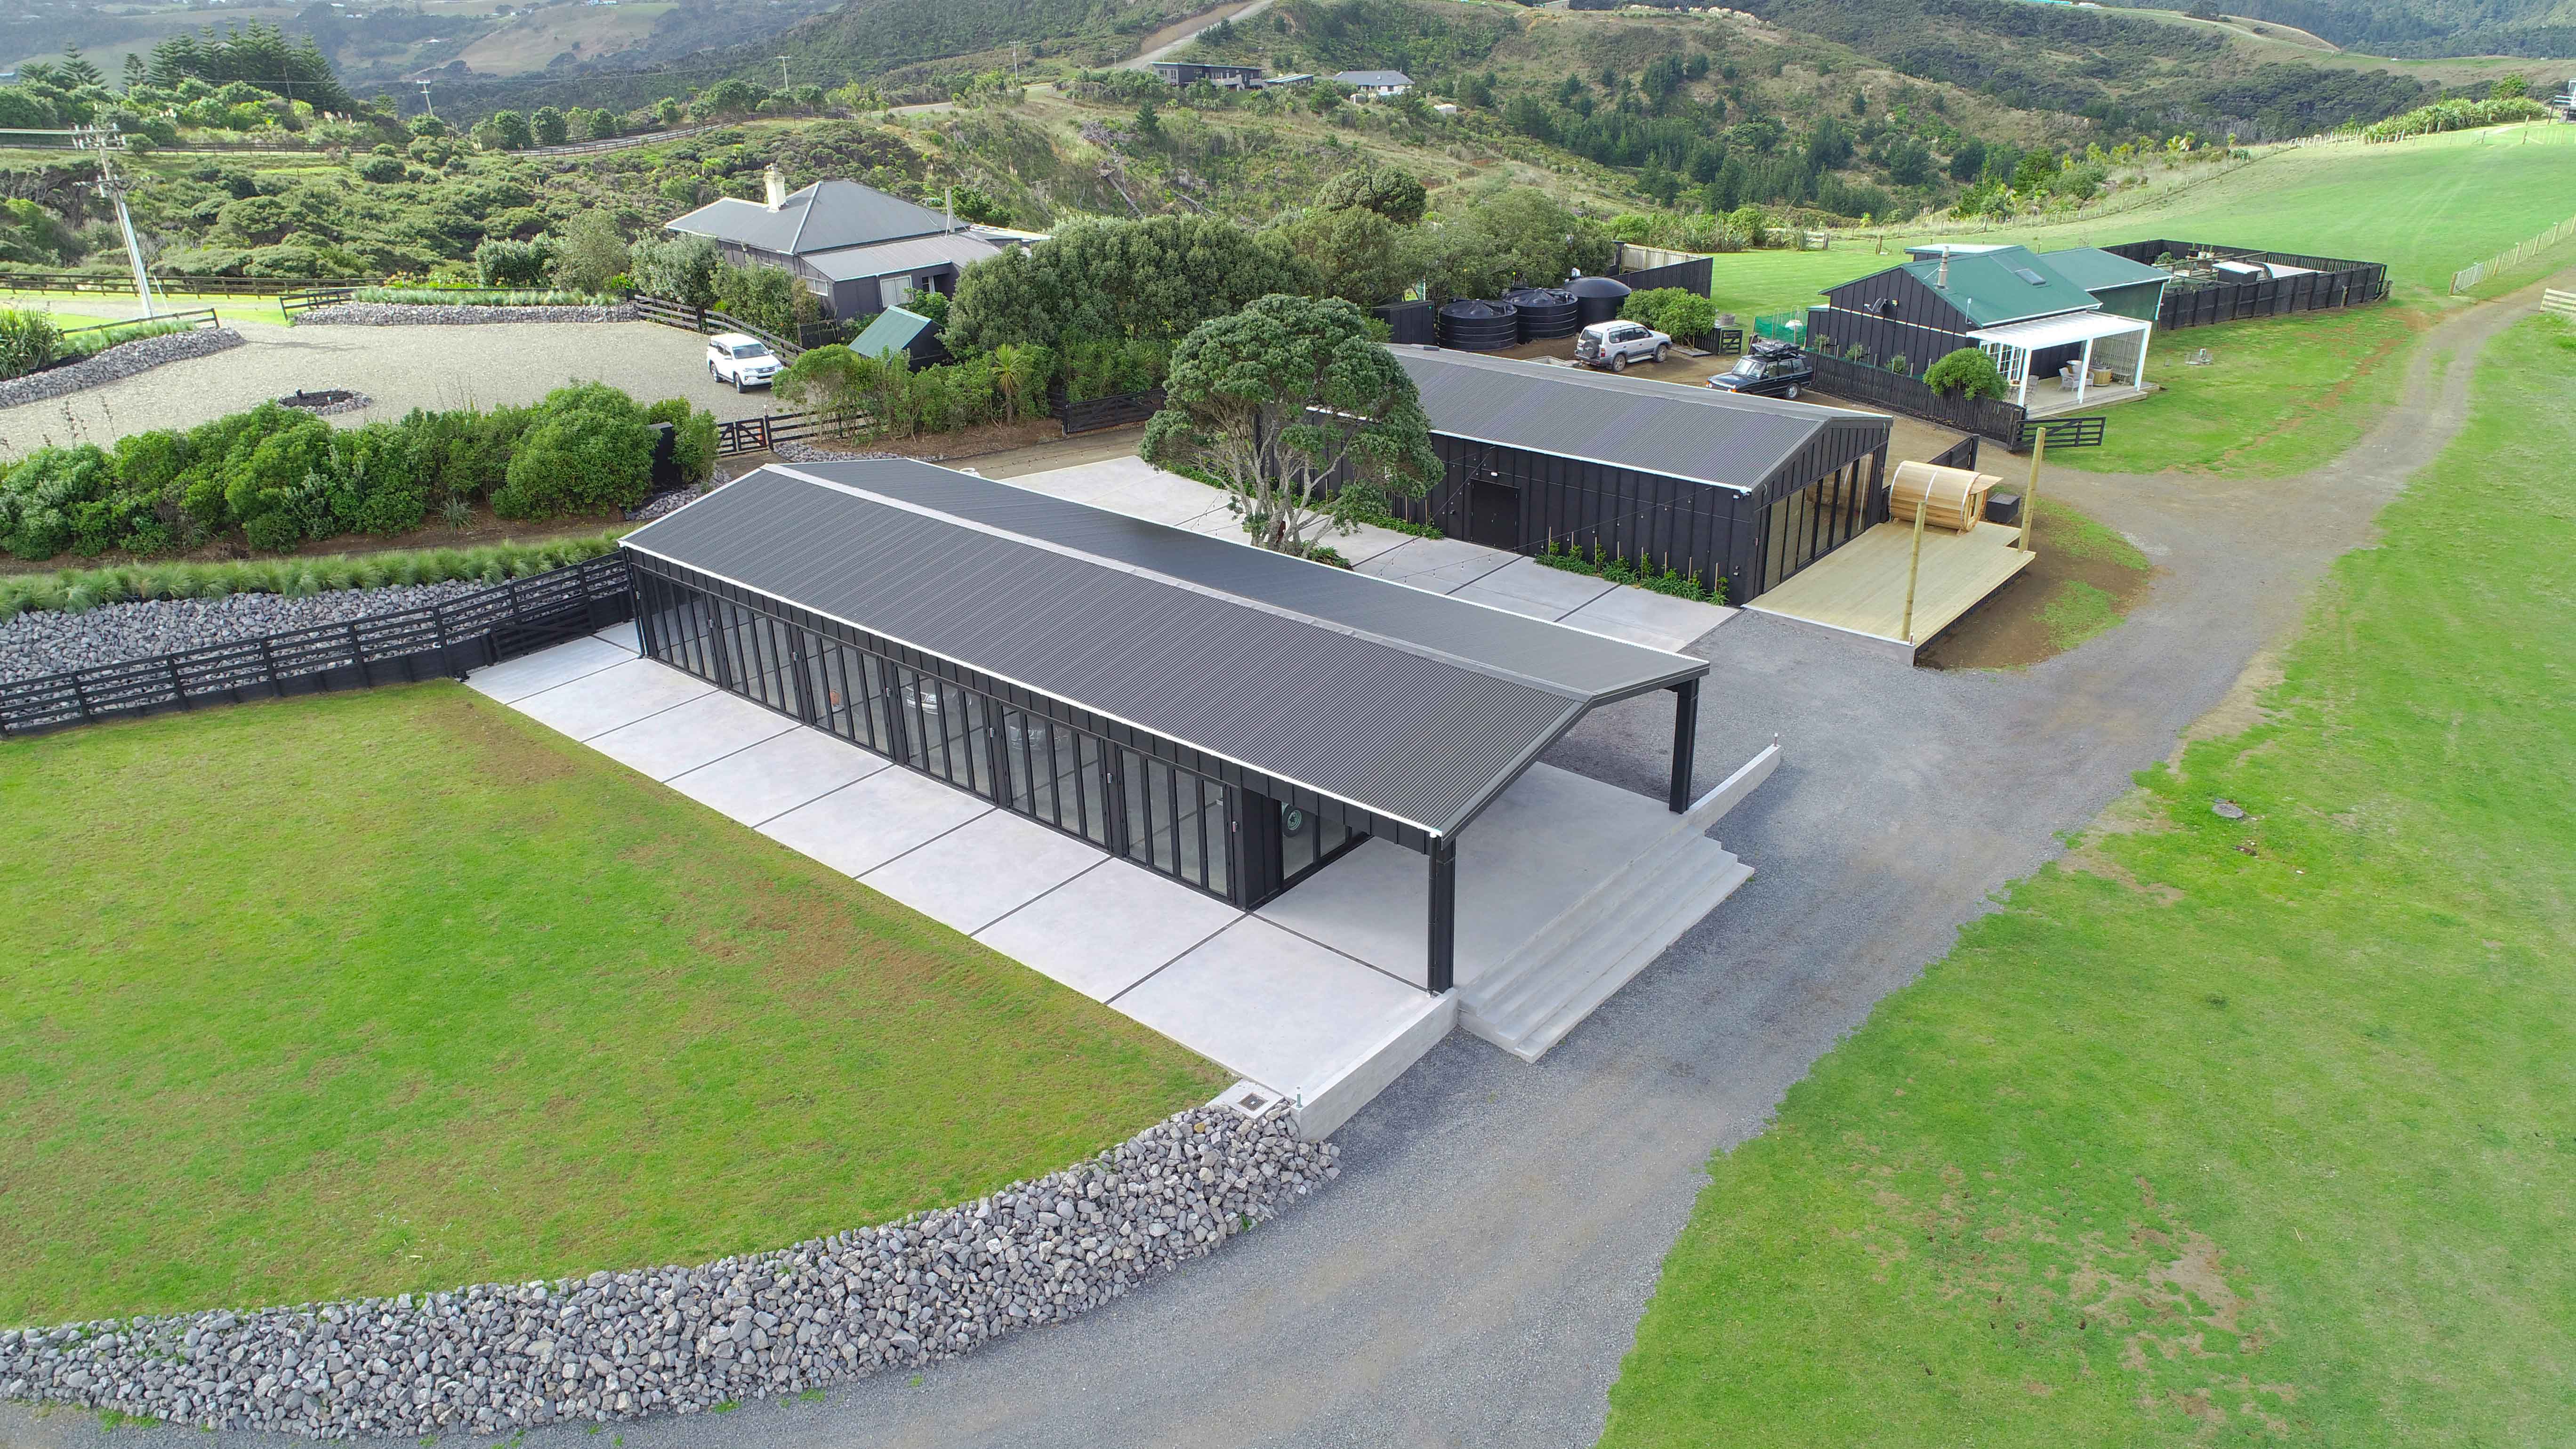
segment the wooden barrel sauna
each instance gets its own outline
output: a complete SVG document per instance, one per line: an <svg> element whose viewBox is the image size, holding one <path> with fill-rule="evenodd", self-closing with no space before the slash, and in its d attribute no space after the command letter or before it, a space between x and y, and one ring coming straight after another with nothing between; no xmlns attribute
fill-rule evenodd
<svg viewBox="0 0 2576 1449"><path fill-rule="evenodd" d="M1942 467L1911 460L1900 462L1892 472L1889 487L1889 520L1912 527L1919 509L1925 526L1955 533L1969 533L1983 516L1988 493L2002 482L2000 477L1962 468Z"/></svg>

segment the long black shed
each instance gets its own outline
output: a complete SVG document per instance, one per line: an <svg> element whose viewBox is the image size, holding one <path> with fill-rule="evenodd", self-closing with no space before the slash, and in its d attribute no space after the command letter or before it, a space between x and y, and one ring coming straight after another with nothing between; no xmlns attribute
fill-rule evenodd
<svg viewBox="0 0 2576 1449"><path fill-rule="evenodd" d="M1393 350L1417 385L1445 476L1421 499L1396 499L1398 514L1481 545L1533 554L1557 550L1644 562L1707 582L1724 578L1729 602L1749 601L1887 516L1884 480L1891 425L1887 416L1430 348L1397 347Z"/></svg>
<svg viewBox="0 0 2576 1449"><path fill-rule="evenodd" d="M1457 835L1593 707L1663 690L1676 697L1670 809L1688 806L1702 662L908 460L767 466L624 537L646 655L1238 906L1255 907L1370 835L1429 857L1428 983L1436 993L1453 981Z"/></svg>

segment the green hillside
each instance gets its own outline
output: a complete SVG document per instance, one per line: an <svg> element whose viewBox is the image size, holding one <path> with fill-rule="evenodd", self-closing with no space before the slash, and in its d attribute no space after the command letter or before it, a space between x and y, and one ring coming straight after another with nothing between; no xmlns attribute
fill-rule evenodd
<svg viewBox="0 0 2576 1449"><path fill-rule="evenodd" d="M2439 56L2497 54L2564 57L2576 54L2576 4L2568 0L2228 0L2227 13L2299 27L2340 46L2390 56ZM2200 9L2206 0L2191 4L2170 0L2161 8Z"/></svg>

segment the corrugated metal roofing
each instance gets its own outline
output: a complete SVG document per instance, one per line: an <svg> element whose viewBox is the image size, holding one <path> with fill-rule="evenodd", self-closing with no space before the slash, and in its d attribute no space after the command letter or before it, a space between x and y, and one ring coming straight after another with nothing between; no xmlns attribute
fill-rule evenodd
<svg viewBox="0 0 2576 1449"><path fill-rule="evenodd" d="M2040 260L2053 271L2089 293L2133 285L2162 284L2170 282L2170 274L2160 269L2128 259L2098 248L2076 247L2040 254Z"/></svg>
<svg viewBox="0 0 2576 1449"><path fill-rule="evenodd" d="M1889 421L1882 416L1524 361L1469 356L1453 351L1396 346L1393 350L1416 384L1433 432L1678 478L1749 493L1830 427L1839 423L1874 424L1883 435Z"/></svg>
<svg viewBox="0 0 2576 1449"><path fill-rule="evenodd" d="M922 331L933 325L929 319L898 306L883 311L848 345L851 351L862 356L883 356L890 353L906 353Z"/></svg>
<svg viewBox="0 0 2576 1449"><path fill-rule="evenodd" d="M666 223L666 229L707 235L753 248L788 255L862 245L947 231L951 223L940 213L851 181L826 179L789 194L780 210L772 211L760 202L725 197Z"/></svg>
<svg viewBox="0 0 2576 1449"><path fill-rule="evenodd" d="M1936 285L1944 267L1939 259L1902 263L1902 268L1980 327L2098 307L2098 302L2081 287L2057 274L2046 262L2020 245L1973 253L1954 252L1947 261L1947 286Z"/></svg>
<svg viewBox="0 0 2576 1449"><path fill-rule="evenodd" d="M961 232L910 238L881 244L804 253L801 260L824 276L835 281L905 274L948 263L962 267L999 253L1003 248L980 238Z"/></svg>
<svg viewBox="0 0 2576 1449"><path fill-rule="evenodd" d="M627 546L878 634L1437 834L1457 830L1595 703L1705 675L1704 663L907 460L862 460L759 470L626 537Z"/></svg>

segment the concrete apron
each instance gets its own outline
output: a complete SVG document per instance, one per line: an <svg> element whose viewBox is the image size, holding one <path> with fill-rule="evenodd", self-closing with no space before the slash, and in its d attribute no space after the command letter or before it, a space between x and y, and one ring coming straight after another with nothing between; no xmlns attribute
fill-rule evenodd
<svg viewBox="0 0 2576 1449"><path fill-rule="evenodd" d="M1458 974L1463 989L1432 998L1424 990L1428 866L1419 854L1371 840L1256 913L1248 913L639 655L632 623L474 672L469 686L1143 1024L1243 1076L1253 1094L1290 1100L1305 1136L1329 1135L1448 1034L1479 982L1494 990L1533 942L1592 935L1589 918L1629 904L1610 886L1683 848L1725 853L1703 838L1714 800L1742 798L1743 773L1682 818L1647 798L1546 766L1535 767L1461 837ZM1703 870L1670 884L1649 919L1646 959L1713 908L1742 876L1718 882ZM1572 950L1591 982L1615 965Z"/></svg>

